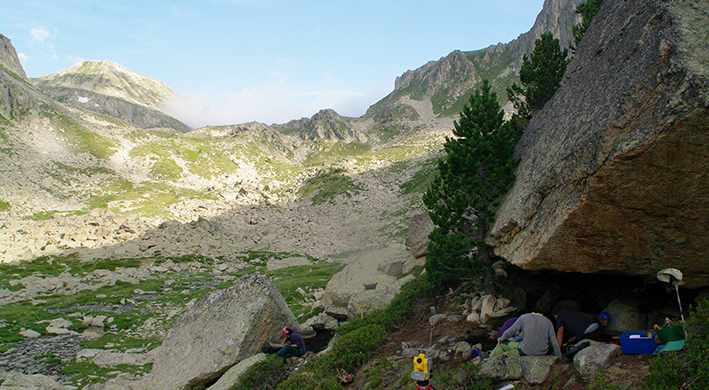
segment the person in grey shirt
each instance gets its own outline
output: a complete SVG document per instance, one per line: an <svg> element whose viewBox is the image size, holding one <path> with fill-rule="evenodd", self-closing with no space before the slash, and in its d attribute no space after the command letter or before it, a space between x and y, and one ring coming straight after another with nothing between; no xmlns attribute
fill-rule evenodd
<svg viewBox="0 0 709 390"><path fill-rule="evenodd" d="M550 347L558 358L562 358L553 323L550 320L541 314L533 312L520 316L515 323L502 334L497 340L497 346L490 355L491 357L510 349L506 348L502 349L501 341L505 340L514 335L516 332L521 331L522 335L522 340L519 346L520 355L527 356L539 356L546 355L549 351Z"/></svg>

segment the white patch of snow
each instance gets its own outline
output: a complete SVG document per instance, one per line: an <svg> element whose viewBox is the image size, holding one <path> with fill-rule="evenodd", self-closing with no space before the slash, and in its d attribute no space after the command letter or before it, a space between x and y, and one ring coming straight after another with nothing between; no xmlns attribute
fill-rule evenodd
<svg viewBox="0 0 709 390"><path fill-rule="evenodd" d="M83 97L79 96L78 99L79 102L82 103L86 103L91 99L87 97Z"/></svg>

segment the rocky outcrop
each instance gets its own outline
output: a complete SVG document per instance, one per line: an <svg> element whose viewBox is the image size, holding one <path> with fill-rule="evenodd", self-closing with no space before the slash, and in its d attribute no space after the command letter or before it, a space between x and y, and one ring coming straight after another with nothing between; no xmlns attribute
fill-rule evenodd
<svg viewBox="0 0 709 390"><path fill-rule="evenodd" d="M301 138L314 140L325 139L332 141L342 141L349 143L354 141L359 142L367 142L367 137L356 129L344 118L331 109L324 109L315 114L308 120L301 120L298 132Z"/></svg>
<svg viewBox="0 0 709 390"><path fill-rule="evenodd" d="M31 389L54 390L64 390L69 387L64 386L52 378L42 375L37 374L33 375L27 375L17 372L9 372L0 386L0 390Z"/></svg>
<svg viewBox="0 0 709 390"><path fill-rule="evenodd" d="M42 90L58 101L67 104L112 117L117 118L143 129L154 128L171 128L183 133L187 132L191 130L188 126L176 119L156 109L150 108L121 98L100 94L89 90L73 88L52 88L46 87Z"/></svg>
<svg viewBox="0 0 709 390"><path fill-rule="evenodd" d="M365 248L355 252L344 261L349 264L340 272L334 275L327 285L324 293L323 302L327 314L339 319L350 319L359 318L372 310L385 308L388 304L400 290L402 285L411 279L411 275L400 279L401 274L410 272L416 263L403 246L395 245L384 245L376 247ZM396 263L395 267L392 263Z"/></svg>
<svg viewBox="0 0 709 390"><path fill-rule="evenodd" d="M572 272L610 271L654 278L658 270L671 266L683 270L688 287L709 285L709 263L703 260L709 251L706 226L709 222L709 208L704 200L709 188L709 150L705 147L709 142L709 47L705 38L709 27L709 4L699 1L607 0L584 37L557 93L529 124L517 148L517 156L522 160L516 171L517 181L502 203L488 241L496 254L527 270L551 269Z"/></svg>
<svg viewBox="0 0 709 390"><path fill-rule="evenodd" d="M412 256L417 259L423 257L427 254L429 240L428 236L433 230L435 226L429 215L427 213L424 213L413 216L409 224L408 237L408 242Z"/></svg>
<svg viewBox="0 0 709 390"><path fill-rule="evenodd" d="M597 343L593 341L589 341L592 345L583 349L574 355L573 361L574 365L578 372L585 376L590 376L596 371L608 369L612 364L614 359L620 355L622 351L620 346L613 344Z"/></svg>
<svg viewBox="0 0 709 390"><path fill-rule="evenodd" d="M15 50L9 39L0 33L0 115L7 119L18 118L26 113L30 109L37 109L39 105L36 99L30 92L30 87L26 83L26 75L20 63Z"/></svg>
<svg viewBox="0 0 709 390"><path fill-rule="evenodd" d="M11 40L4 35L0 34L0 63L4 67L22 77L26 77L26 74L20 62L15 49L11 44Z"/></svg>
<svg viewBox="0 0 709 390"><path fill-rule="evenodd" d="M535 384L540 384L546 379L552 366L557 359L557 356L520 356L519 350L513 350L486 360L481 366L480 374L487 377L505 380L516 380L524 378L528 383Z"/></svg>
<svg viewBox="0 0 709 390"><path fill-rule="evenodd" d="M464 53L456 50L437 61L431 61L414 71L407 71L395 80L395 90L408 90L410 94L427 96L432 98L436 95L443 100L441 110L447 109L461 96L471 89L482 80L481 76L476 72L475 65L467 59Z"/></svg>
<svg viewBox="0 0 709 390"><path fill-rule="evenodd" d="M469 52L454 51L436 61L432 61L417 69L408 71L396 79L394 92L369 110L373 113L382 112L386 106L395 105L401 95L405 95L418 100L427 98L433 102L435 114L455 114L467 102L467 98L484 77L489 80L498 94L504 94L504 88L508 85L510 77L517 73L521 66L523 55L528 55L533 51L535 42L543 33L550 32L560 40L562 47L566 47L573 40L572 27L579 22L579 17L575 12L576 6L586 0L546 0L531 30L521 35L516 39L508 43L500 43L480 50Z"/></svg>
<svg viewBox="0 0 709 390"><path fill-rule="evenodd" d="M265 275L246 275L235 285L225 290L217 290L209 293L177 320L166 336L158 352L153 353L156 357L152 372L140 383L143 389L187 389L212 383L237 363L260 352L262 347L270 341L280 338L280 331L285 325L298 329L298 323L281 295Z"/></svg>

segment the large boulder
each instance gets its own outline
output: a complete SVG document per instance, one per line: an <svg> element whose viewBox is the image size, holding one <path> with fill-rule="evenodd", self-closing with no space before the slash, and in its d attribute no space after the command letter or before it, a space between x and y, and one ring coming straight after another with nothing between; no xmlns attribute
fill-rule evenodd
<svg viewBox="0 0 709 390"><path fill-rule="evenodd" d="M39 374L28 375L18 372L10 372L5 376L4 380L0 386L0 390L29 390L33 389L44 390L64 390L68 388L62 385L50 377Z"/></svg>
<svg viewBox="0 0 709 390"><path fill-rule="evenodd" d="M615 299L606 306L603 310L610 314L611 319L608 326L604 327L604 333L615 335L619 335L628 330L640 330L640 320L637 301L631 298L624 297L624 298Z"/></svg>
<svg viewBox="0 0 709 390"><path fill-rule="evenodd" d="M593 342L593 344L576 353L573 359L573 362L578 372L585 376L589 376L599 370L605 370L609 368L613 362L614 359L621 354L621 347L614 344L606 344Z"/></svg>
<svg viewBox="0 0 709 390"><path fill-rule="evenodd" d="M282 296L267 277L262 275L246 275L239 280L236 285L224 290L212 291L199 301L177 320L166 336L159 352L154 353L155 359L152 372L140 383L143 389L181 390L205 385L220 377L230 368L242 360L257 354L268 341L280 338L280 329L286 325L298 329L298 323Z"/></svg>
<svg viewBox="0 0 709 390"><path fill-rule="evenodd" d="M557 360L557 356L520 356L519 350L514 350L496 356L485 361L481 367L480 374L487 377L503 380L516 380L524 378L528 383L535 384L539 384L543 382L548 375L552 365Z"/></svg>
<svg viewBox="0 0 709 390"><path fill-rule="evenodd" d="M709 262L701 261L709 251L709 204L705 200L709 187L709 96L709 2L697 0L606 0L579 45L557 93L531 121L517 147L516 155L521 161L516 171L517 180L501 204L487 240L497 255L524 269L590 273L602 271L620 272L654 279L658 270L668 267L682 269L688 287L709 285Z"/></svg>
<svg viewBox="0 0 709 390"><path fill-rule="evenodd" d="M409 264L416 261L407 252L403 245L383 245L362 249L352 254L344 261L349 264L341 271L333 276L325 288L323 302L326 312L333 317L341 319L349 319L358 318L369 311L386 307L393 297L399 292L401 287L411 277L401 278L386 271L392 269L381 265L389 263L390 259L403 262L401 269L410 269Z"/></svg>
<svg viewBox="0 0 709 390"><path fill-rule="evenodd" d="M415 259L425 256L428 252L429 234L434 230L435 226L430 216L426 213L414 215L412 218L409 225L408 238L408 242L411 253Z"/></svg>

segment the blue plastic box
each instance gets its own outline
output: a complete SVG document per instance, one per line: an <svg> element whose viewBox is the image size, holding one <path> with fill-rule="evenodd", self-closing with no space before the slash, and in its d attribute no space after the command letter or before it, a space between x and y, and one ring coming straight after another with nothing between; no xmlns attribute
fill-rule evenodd
<svg viewBox="0 0 709 390"><path fill-rule="evenodd" d="M656 334L655 332L641 331L625 331L620 337L621 349L624 354L652 354L655 349L655 340Z"/></svg>

